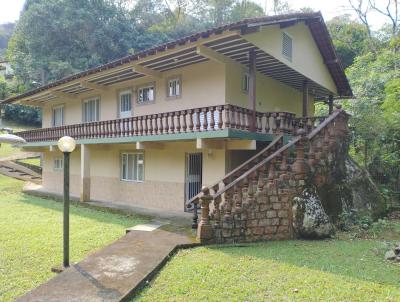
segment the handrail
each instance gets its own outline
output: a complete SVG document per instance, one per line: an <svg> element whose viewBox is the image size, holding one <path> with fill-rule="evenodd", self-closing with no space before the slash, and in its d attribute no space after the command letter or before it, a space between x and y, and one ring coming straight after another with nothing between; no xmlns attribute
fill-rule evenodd
<svg viewBox="0 0 400 302"><path fill-rule="evenodd" d="M316 135L328 124L337 117L340 113L344 112L344 110L343 109L339 109L335 111L319 125L308 134L307 137L310 140Z"/></svg>
<svg viewBox="0 0 400 302"><path fill-rule="evenodd" d="M293 146L302 139L302 136L297 136L287 144L283 146L275 152L259 163L247 171L239 177L234 181L227 185L222 189L217 192L212 196L214 200L220 196L228 190L247 177L264 165L288 149ZM310 140L316 135L325 127L336 118L336 117L345 110L339 109L333 113L322 123L311 132L311 133L307 135L307 139Z"/></svg>
<svg viewBox="0 0 400 302"><path fill-rule="evenodd" d="M232 176L236 173L243 168L248 165L256 159L264 154L273 147L280 141L283 139L283 135L280 135L274 139L270 144L255 155L228 173L221 179L213 184L208 186L208 188L212 188L227 179ZM197 203L197 201L201 195L202 193L200 192L189 200L186 205L189 208L192 203Z"/></svg>
<svg viewBox="0 0 400 302"><path fill-rule="evenodd" d="M247 171L235 180L213 195L213 200L221 195L227 190L231 188L258 169L267 163L280 154L296 144L297 142L301 140L301 136L297 136L287 144L283 146L275 152L259 163Z"/></svg>

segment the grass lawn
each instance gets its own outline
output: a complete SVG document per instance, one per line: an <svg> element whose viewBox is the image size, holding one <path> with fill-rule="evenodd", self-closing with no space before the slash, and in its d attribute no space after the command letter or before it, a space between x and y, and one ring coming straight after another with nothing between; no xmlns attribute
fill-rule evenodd
<svg viewBox="0 0 400 302"><path fill-rule="evenodd" d="M40 158L38 157L34 158L29 158L21 160L18 160L18 162L20 162L36 166L40 166Z"/></svg>
<svg viewBox="0 0 400 302"><path fill-rule="evenodd" d="M53 276L50 268L62 264L62 203L21 194L22 182L0 175L0 301L9 301L36 287ZM144 218L132 216L122 216L118 214L100 211L83 207L71 206L70 227L70 254L71 262L76 262L84 258L90 253L110 243L124 235L125 228L145 221Z"/></svg>
<svg viewBox="0 0 400 302"><path fill-rule="evenodd" d="M8 144L2 144L0 148L0 158L15 155L22 153L23 153L20 148L15 148ZM11 128L16 132L21 131L32 129L34 129L33 127L19 124L12 121L2 120L2 127L6 127Z"/></svg>
<svg viewBox="0 0 400 302"><path fill-rule="evenodd" d="M134 301L294 301L400 301L400 265L389 264L382 259L385 248L384 242L375 240L329 240L325 241L285 241L254 244L243 247L224 247L212 246L180 251L166 266L159 275ZM379 249L379 255L375 255L372 250Z"/></svg>

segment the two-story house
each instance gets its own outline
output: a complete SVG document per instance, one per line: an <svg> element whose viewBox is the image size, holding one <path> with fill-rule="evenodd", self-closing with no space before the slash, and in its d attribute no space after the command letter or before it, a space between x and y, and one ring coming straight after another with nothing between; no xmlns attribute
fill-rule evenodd
<svg viewBox="0 0 400 302"><path fill-rule="evenodd" d="M62 194L63 158L56 146L58 138L68 134L76 139L78 146L71 156L71 194L84 201L97 200L150 208L183 211L185 202L197 194L202 186L215 182L274 139L279 134L284 134L286 139L290 139L295 125L313 114L315 101L325 101L332 107L333 97L353 95L320 12L295 14L249 19L205 31L143 51L79 73L6 100L5 103L16 103L41 107L43 111L43 128L19 133L29 143L23 148L43 153L43 191Z"/></svg>

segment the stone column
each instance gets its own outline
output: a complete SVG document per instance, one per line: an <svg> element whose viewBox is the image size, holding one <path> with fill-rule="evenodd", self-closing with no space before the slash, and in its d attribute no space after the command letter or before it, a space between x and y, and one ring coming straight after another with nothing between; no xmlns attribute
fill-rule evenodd
<svg viewBox="0 0 400 302"><path fill-rule="evenodd" d="M90 150L88 145L81 144L81 169L80 190L80 200L81 202L85 202L90 201L90 188L91 184L90 173Z"/></svg>
<svg viewBox="0 0 400 302"><path fill-rule="evenodd" d="M202 194L200 198L201 212L201 216L200 223L197 229L197 237L198 239L201 243L206 242L212 239L213 237L213 229L211 223L210 225L209 215L210 211L209 209L209 205L213 198L212 197L209 192L209 190L207 187L203 186L202 190Z"/></svg>

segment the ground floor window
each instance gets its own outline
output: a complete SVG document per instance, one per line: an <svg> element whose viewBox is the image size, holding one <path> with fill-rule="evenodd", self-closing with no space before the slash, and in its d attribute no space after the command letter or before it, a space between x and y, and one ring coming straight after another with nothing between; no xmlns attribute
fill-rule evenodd
<svg viewBox="0 0 400 302"><path fill-rule="evenodd" d="M143 153L131 152L124 152L126 153L122 153L121 158L122 163L121 166L121 178L122 180L131 181L143 181L144 179L144 155Z"/></svg>
<svg viewBox="0 0 400 302"><path fill-rule="evenodd" d="M63 159L61 158L54 158L53 166L54 170L62 170L63 168Z"/></svg>

